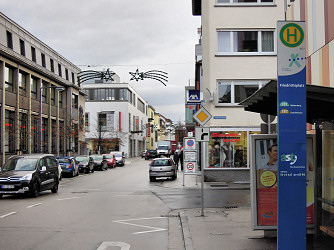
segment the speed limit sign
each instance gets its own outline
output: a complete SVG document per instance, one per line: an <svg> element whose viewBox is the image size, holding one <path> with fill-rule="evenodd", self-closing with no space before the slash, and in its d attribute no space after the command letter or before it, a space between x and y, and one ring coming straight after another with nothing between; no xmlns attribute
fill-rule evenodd
<svg viewBox="0 0 334 250"><path fill-rule="evenodd" d="M190 173L196 173L196 162L186 162L185 165L185 172Z"/></svg>

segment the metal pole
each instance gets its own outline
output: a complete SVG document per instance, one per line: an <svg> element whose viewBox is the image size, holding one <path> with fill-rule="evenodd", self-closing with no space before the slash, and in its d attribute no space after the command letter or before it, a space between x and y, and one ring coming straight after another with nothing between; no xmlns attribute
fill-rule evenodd
<svg viewBox="0 0 334 250"><path fill-rule="evenodd" d="M205 142L201 142L201 152L202 156L201 167L201 208L202 206L201 212L201 216L204 216L204 173L205 159L205 155L204 151L205 147Z"/></svg>

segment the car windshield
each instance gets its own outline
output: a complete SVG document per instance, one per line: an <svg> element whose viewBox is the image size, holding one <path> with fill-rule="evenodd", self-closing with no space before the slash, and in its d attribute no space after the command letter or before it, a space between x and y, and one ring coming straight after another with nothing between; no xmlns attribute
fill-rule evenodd
<svg viewBox="0 0 334 250"><path fill-rule="evenodd" d="M122 157L122 155L121 154L117 154L116 152L115 157Z"/></svg>
<svg viewBox="0 0 334 250"><path fill-rule="evenodd" d="M113 159L113 155L104 155L104 158L107 159Z"/></svg>
<svg viewBox="0 0 334 250"><path fill-rule="evenodd" d="M169 162L171 160L167 159L158 159L160 160L155 160L152 162L152 166L168 166L170 165Z"/></svg>
<svg viewBox="0 0 334 250"><path fill-rule="evenodd" d="M168 150L168 146L159 146L159 149L164 150Z"/></svg>
<svg viewBox="0 0 334 250"><path fill-rule="evenodd" d="M75 157L76 161L83 162L88 162L88 157L76 157L76 159Z"/></svg>
<svg viewBox="0 0 334 250"><path fill-rule="evenodd" d="M94 160L97 161L102 161L102 155L91 155Z"/></svg>
<svg viewBox="0 0 334 250"><path fill-rule="evenodd" d="M16 159L11 159L7 161L5 165L2 167L2 171L31 171L35 170L37 163L37 159L21 158L14 158Z"/></svg>
<svg viewBox="0 0 334 250"><path fill-rule="evenodd" d="M57 158L58 162L61 163L71 163L71 160L68 158Z"/></svg>

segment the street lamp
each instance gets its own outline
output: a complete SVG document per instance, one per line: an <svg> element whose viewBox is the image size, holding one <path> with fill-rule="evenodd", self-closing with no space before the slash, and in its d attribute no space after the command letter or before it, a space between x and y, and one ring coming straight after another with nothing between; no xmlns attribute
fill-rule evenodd
<svg viewBox="0 0 334 250"><path fill-rule="evenodd" d="M39 137L40 141L39 150L40 154L42 151L42 102L42 90L45 89L55 89L55 91L60 92L65 90L65 88L63 87L61 87L53 85L51 86L41 86L40 89L40 114L39 129L40 127L39 133ZM50 109L49 111L49 116L50 114ZM57 115L57 120L58 118L58 114ZM58 108L57 111L58 112Z"/></svg>

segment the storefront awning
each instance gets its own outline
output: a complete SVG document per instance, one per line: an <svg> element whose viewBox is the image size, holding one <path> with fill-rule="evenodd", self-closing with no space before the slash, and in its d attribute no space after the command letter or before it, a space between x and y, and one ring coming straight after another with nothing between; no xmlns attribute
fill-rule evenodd
<svg viewBox="0 0 334 250"><path fill-rule="evenodd" d="M334 120L334 88L328 87L311 85L307 85L306 89L307 93L307 122L312 124L319 120ZM244 106L244 109L247 111L266 114L273 115L277 115L277 80L272 80L248 98L243 101L238 105Z"/></svg>

